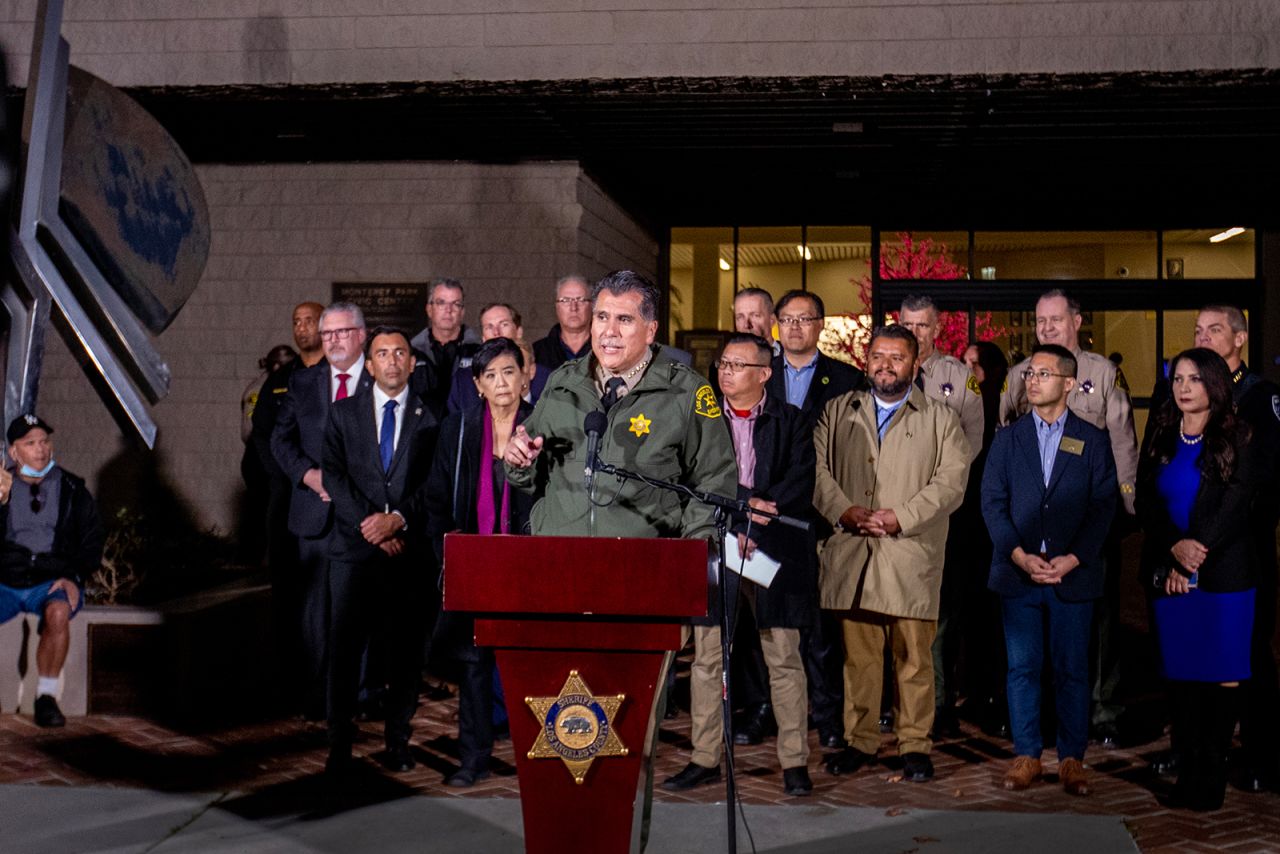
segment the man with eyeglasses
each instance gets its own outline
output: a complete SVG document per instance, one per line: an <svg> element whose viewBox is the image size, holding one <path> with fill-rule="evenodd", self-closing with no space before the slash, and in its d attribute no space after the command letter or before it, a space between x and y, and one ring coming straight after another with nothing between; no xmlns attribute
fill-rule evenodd
<svg viewBox="0 0 1280 854"><path fill-rule="evenodd" d="M302 714L310 720L323 720L326 712L329 596L328 559L333 523L332 502L323 482L321 465L325 431L333 402L351 397L373 384L365 366L364 347L366 332L362 310L352 303L336 302L320 314L319 329L324 358L314 365L292 372L271 439L272 453L291 485L288 527L298 540L298 584L300 600L295 608L304 656Z"/></svg>
<svg viewBox="0 0 1280 854"><path fill-rule="evenodd" d="M469 367L471 357L481 342L478 333L464 324L465 310L465 298L462 283L457 279L445 277L434 280L430 287L426 306L427 326L411 339L410 343L415 353L417 367L410 384L411 389L431 406L438 419L443 417L455 369Z"/></svg>
<svg viewBox="0 0 1280 854"><path fill-rule="evenodd" d="M726 576L730 601L738 601L739 619L745 619L743 600L753 615L759 641L752 651L762 655L768 685L741 686L735 671L733 693L743 689L768 697L777 726L777 754L783 773L783 791L790 796L805 796L813 790L807 767L807 694L799 628L815 623L817 592L816 564L808 535L762 517L743 515L731 520L731 531L743 556L749 558L757 549L782 564L769 587L742 582L736 573ZM814 455L811 439L798 425L799 411L766 393L765 387L771 372L771 350L766 339L751 333L733 334L716 363L722 394L722 409L735 452L738 475L737 497L758 509L795 517L807 513L812 503ZM719 623L694 628L695 658L690 676L693 755L687 767L663 783L663 788L679 792L720 778L723 731L721 704L722 654ZM737 643L739 655L751 655Z"/></svg>
<svg viewBox="0 0 1280 854"><path fill-rule="evenodd" d="M1129 389L1117 366L1104 356L1081 349L1078 335L1083 322L1080 304L1060 289L1053 289L1041 295L1035 307L1036 335L1041 345L1053 344L1068 349L1078 365L1077 381L1067 395L1067 406L1077 416L1096 427L1107 431L1115 464L1120 498L1116 518L1111 522L1104 561L1106 590L1095 612L1095 650L1092 724L1094 737L1105 746L1115 746L1120 738L1119 723L1125 708L1119 701L1122 678L1120 581L1123 571L1121 540L1133 527L1138 448ZM1001 423L1006 426L1031 408L1023 375L1030 362L1029 358L1011 369L1000 403Z"/></svg>
<svg viewBox="0 0 1280 854"><path fill-rule="evenodd" d="M590 288L585 278L575 273L561 278L556 284L554 294L555 311L557 320L546 336L533 344L535 361L550 371L567 361L587 356L591 349L591 309Z"/></svg>
<svg viewBox="0 0 1280 854"><path fill-rule="evenodd" d="M825 323L825 306L817 294L801 290L791 290L781 296L775 307L782 352L772 360L772 375L767 384L769 394L799 409L802 428L810 437L827 402L850 391L864 387L866 379L861 370L819 352L818 342ZM804 629L802 641L806 667L811 717L823 747L840 748L845 746L842 721L844 701L843 670L845 656L839 623L823 611L816 626ZM814 525L814 544L831 535L830 525L815 510L806 516Z"/></svg>
<svg viewBox="0 0 1280 854"><path fill-rule="evenodd" d="M1024 790L1042 776L1042 678L1047 657L1053 673L1059 780L1067 794L1087 796L1091 787L1082 761L1088 741L1090 693L1089 666L1090 629L1094 604L1104 594L1104 545L1119 491L1108 433L1078 416L1066 403L1078 381L1076 355L1055 343L1037 346L1019 375L1032 411L995 435L984 471L982 486L983 513L994 547L988 587L1000 596L1008 662L1007 692L1015 756L1003 779L1005 790Z"/></svg>
<svg viewBox="0 0 1280 854"><path fill-rule="evenodd" d="M54 460L51 427L38 417L29 413L10 422L6 435L13 467L0 480L0 526L5 534L0 559L0 624L23 612L40 615L40 637L35 658L38 678L34 708L35 723L41 727L62 727L66 722L54 696L70 644L69 622L81 608L83 584L100 568L104 538L96 506L82 479L61 468Z"/></svg>

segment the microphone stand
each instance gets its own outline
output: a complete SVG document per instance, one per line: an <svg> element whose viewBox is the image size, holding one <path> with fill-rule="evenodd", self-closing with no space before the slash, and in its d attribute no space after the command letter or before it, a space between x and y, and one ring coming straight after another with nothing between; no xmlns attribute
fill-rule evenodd
<svg viewBox="0 0 1280 854"><path fill-rule="evenodd" d="M733 756L732 705L729 688L731 665L731 647L728 581L725 547L729 516L733 512L767 517L788 526L807 531L812 527L806 521L750 507L747 501L691 488L685 485L650 477L603 461L597 456L588 467L595 472L611 474L622 481L635 480L650 486L679 494L713 508L718 550L716 577L720 596L720 628L722 663L722 715L726 773L725 786L727 813L727 849L730 854L737 853L736 820L737 798ZM735 599L740 588L735 587Z"/></svg>

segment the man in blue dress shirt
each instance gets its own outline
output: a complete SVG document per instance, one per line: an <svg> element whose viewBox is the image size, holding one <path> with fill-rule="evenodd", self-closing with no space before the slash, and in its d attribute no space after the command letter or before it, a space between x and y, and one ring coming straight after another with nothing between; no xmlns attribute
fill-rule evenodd
<svg viewBox="0 0 1280 854"><path fill-rule="evenodd" d="M1024 373L1031 411L994 437L982 483L982 509L994 546L989 588L1000 595L1009 666L1007 689L1015 757L1002 783L1007 790L1025 789L1041 776L1041 685L1047 632L1058 724L1057 741L1059 778L1066 792L1076 795L1089 794L1089 782L1082 763L1088 736L1090 693L1088 661L1089 637L1094 602L1102 595L1104 582L1102 551L1118 496L1114 461L1107 433L1080 419L1067 408L1067 396L1076 383L1077 364L1072 352L1058 345L1038 345Z"/></svg>

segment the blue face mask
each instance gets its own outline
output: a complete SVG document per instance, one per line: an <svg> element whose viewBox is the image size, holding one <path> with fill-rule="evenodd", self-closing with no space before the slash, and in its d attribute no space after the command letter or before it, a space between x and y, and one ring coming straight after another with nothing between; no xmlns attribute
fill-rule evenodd
<svg viewBox="0 0 1280 854"><path fill-rule="evenodd" d="M20 474L25 477L38 478L44 478L55 466L55 461L51 458L47 465L42 470L37 470L26 464L22 464L20 470Z"/></svg>

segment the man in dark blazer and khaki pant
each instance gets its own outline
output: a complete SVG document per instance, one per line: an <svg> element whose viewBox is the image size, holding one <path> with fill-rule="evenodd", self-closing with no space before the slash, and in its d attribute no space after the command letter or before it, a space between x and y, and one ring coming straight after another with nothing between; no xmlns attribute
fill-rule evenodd
<svg viewBox="0 0 1280 854"><path fill-rule="evenodd" d="M1068 349L1053 344L1037 346L1025 370L1027 395L1033 409L994 437L982 483L982 509L994 546L989 588L1000 595L1009 666L1007 690L1015 757L1002 783L1007 790L1023 790L1041 776L1041 677L1045 658L1044 639L1047 629L1058 725L1059 779L1067 793L1087 795L1090 787L1082 762L1088 738L1090 691L1088 654L1093 606L1104 590L1103 550L1118 496L1115 464L1107 434L1072 413L1065 402L1076 381L1077 361Z"/></svg>
<svg viewBox="0 0 1280 854"><path fill-rule="evenodd" d="M330 543L330 613L329 722L330 752L326 770L339 773L350 767L361 652L373 633L381 633L385 640L386 693L384 733L387 751L382 762L392 771L408 771L416 765L408 749L427 628L436 612L437 578L427 525L425 492L437 436L437 423L423 400L410 391L408 383L415 364L407 335L398 329L377 326L371 333L366 362L375 385L331 407L322 458L324 483L334 506L334 531Z"/></svg>

